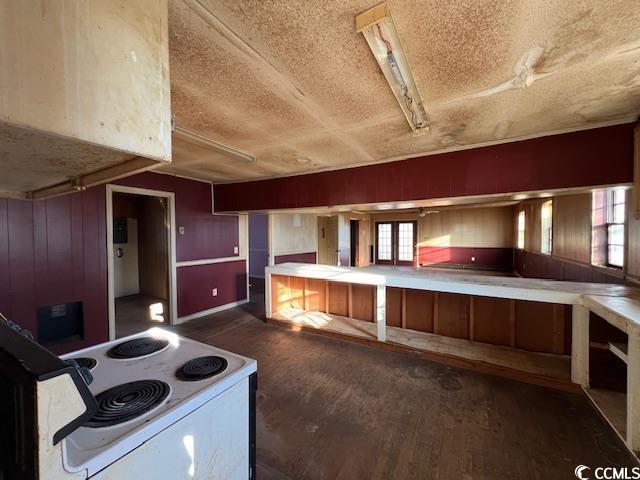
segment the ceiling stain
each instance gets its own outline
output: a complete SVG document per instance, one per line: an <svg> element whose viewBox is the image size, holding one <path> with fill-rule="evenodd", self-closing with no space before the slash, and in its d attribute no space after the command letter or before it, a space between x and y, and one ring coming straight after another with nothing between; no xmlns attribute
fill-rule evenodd
<svg viewBox="0 0 640 480"><path fill-rule="evenodd" d="M362 35L355 31L354 16L376 4L377 0L326 0L322 2L292 2L288 0L170 0L170 60L173 113L179 126L256 155L258 161L253 165L174 138L173 163L164 170L216 182L274 177L377 162L506 139L595 126L604 122L628 121L640 112L640 11L633 1L485 0L477 1L389 0L395 22L431 121L430 134L414 136Z"/></svg>

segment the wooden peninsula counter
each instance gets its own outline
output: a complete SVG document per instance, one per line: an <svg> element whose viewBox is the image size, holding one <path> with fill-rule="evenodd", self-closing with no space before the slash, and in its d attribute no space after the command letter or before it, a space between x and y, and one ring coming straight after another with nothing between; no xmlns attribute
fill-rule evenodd
<svg viewBox="0 0 640 480"><path fill-rule="evenodd" d="M342 336L394 350L406 350L454 365L566 390L585 390L605 417L633 450L640 449L640 384L640 326L640 289L621 285L585 283L387 267L350 268L310 264L285 263L266 267L265 286L266 317L270 320L289 325L296 329L310 329L332 335ZM591 311L628 335L628 343L607 345L627 364L627 395L589 392L590 315Z"/></svg>

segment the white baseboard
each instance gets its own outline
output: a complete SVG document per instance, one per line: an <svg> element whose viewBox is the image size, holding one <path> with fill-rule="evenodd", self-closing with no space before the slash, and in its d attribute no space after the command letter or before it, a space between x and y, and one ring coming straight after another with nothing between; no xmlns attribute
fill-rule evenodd
<svg viewBox="0 0 640 480"><path fill-rule="evenodd" d="M197 318L203 317L209 315L232 308L240 306L249 302L248 298L239 301L233 302L223 305L218 306L210 309L198 312L185 316L178 318L174 324L181 324Z"/></svg>

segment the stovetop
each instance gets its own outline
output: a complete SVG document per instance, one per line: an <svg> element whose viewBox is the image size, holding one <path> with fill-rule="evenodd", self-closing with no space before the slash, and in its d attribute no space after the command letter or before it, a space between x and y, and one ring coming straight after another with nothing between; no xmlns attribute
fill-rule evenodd
<svg viewBox="0 0 640 480"><path fill-rule="evenodd" d="M71 353L61 358L91 358L97 362L91 371L93 381L88 389L111 410L115 404L127 403L131 398L129 392L122 392L123 384L134 383L127 388L133 389L138 396L129 409L139 413L120 423L110 424L111 412L93 420L64 439L63 452L65 467L71 471L87 469L91 475L135 448L149 438L218 395L255 371L258 365L254 360L182 337L162 329L155 328L148 331ZM132 358L114 358L131 352L131 345L143 343L143 356ZM137 404L137 398L148 399L148 395L155 395L147 408L142 408ZM192 378L204 372L205 379ZM145 337L152 337L155 341L149 342ZM200 357L219 357L214 360ZM123 344L127 348L114 348Z"/></svg>

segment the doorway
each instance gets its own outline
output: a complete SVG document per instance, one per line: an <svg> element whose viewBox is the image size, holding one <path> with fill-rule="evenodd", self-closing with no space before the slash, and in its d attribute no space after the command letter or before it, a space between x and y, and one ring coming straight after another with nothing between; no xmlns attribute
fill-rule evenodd
<svg viewBox="0 0 640 480"><path fill-rule="evenodd" d="M260 213L248 213L248 228L249 238L248 242L249 250L249 277L251 301L255 303L261 302L264 291L265 268L269 265L269 215Z"/></svg>
<svg viewBox="0 0 640 480"><path fill-rule="evenodd" d="M414 266L416 262L417 228L417 221L386 221L375 223L375 254L376 264L384 265L405 266Z"/></svg>
<svg viewBox="0 0 640 480"><path fill-rule="evenodd" d="M109 332L111 340L156 327L166 326L174 322L176 317L175 282L175 248L172 235L174 222L174 198L172 193L162 192L109 185L107 189L107 201L109 296Z"/></svg>
<svg viewBox="0 0 640 480"><path fill-rule="evenodd" d="M350 219L350 266L353 267L360 266L359 249L359 220Z"/></svg>

